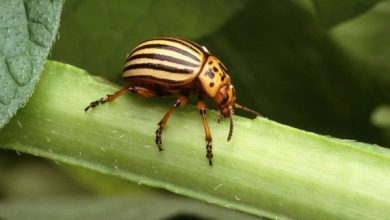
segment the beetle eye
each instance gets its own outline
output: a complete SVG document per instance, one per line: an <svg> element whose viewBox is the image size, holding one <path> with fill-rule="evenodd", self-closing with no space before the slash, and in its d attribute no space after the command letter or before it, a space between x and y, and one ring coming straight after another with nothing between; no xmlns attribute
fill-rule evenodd
<svg viewBox="0 0 390 220"><path fill-rule="evenodd" d="M220 104L222 105L226 104L226 103L229 99L229 95L224 95L224 96Z"/></svg>

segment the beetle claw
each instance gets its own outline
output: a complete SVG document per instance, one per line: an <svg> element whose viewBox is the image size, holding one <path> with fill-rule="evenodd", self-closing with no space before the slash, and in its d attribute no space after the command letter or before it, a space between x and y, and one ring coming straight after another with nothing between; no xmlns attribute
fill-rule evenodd
<svg viewBox="0 0 390 220"><path fill-rule="evenodd" d="M207 157L209 161L209 165L211 166L213 165L212 160L213 156L212 149L212 145L211 141L207 141L206 149L207 151L206 157Z"/></svg>
<svg viewBox="0 0 390 220"><path fill-rule="evenodd" d="M99 99L90 103L84 110L86 113L90 108L94 108L101 104L104 104L107 100L104 98L100 98L102 99Z"/></svg>
<svg viewBox="0 0 390 220"><path fill-rule="evenodd" d="M160 127L156 130L156 137L155 141L158 147L160 152L163 151L162 144L162 135L161 137L162 130L162 126L158 126Z"/></svg>
<svg viewBox="0 0 390 220"><path fill-rule="evenodd" d="M219 112L218 117L218 118L217 122L220 123L222 121L223 117Z"/></svg>

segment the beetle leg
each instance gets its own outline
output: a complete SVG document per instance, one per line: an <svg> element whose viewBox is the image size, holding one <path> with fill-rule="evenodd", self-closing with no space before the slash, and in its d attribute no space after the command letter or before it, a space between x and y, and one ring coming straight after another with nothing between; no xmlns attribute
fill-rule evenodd
<svg viewBox="0 0 390 220"><path fill-rule="evenodd" d="M154 91L153 90L142 87L136 86L132 86L128 88L129 91L133 93L142 97L145 97L146 98L158 96L158 94Z"/></svg>
<svg viewBox="0 0 390 220"><path fill-rule="evenodd" d="M162 131L166 124L170 116L170 115L174 109L180 106L184 106L185 105L187 101L187 97L185 96L180 96L170 107L162 119L158 124L159 127L158 128L156 131L156 137L155 141L159 149L159 151L161 151L163 150L161 144L162 146Z"/></svg>
<svg viewBox="0 0 390 220"><path fill-rule="evenodd" d="M113 94L108 94L107 97L99 99L90 103L84 110L86 113L90 108L94 108L101 104L103 104L107 102L111 102L113 101L120 96L121 96L127 92L129 88L130 87L125 87L118 91Z"/></svg>
<svg viewBox="0 0 390 220"><path fill-rule="evenodd" d="M156 93L152 90L146 88L135 86L127 86L129 87L125 87L118 91L113 94L109 94L104 98L99 99L90 103L85 109L84 109L86 113L90 108L94 108L101 104L103 104L107 102L111 102L115 100L115 99L129 91L137 95L144 97L152 97L157 96L157 93Z"/></svg>
<svg viewBox="0 0 390 220"><path fill-rule="evenodd" d="M213 155L212 150L212 139L210 131L206 117L206 104L201 100L199 100L197 105L202 118L202 120L205 132L205 139L207 142L206 148L207 152L206 157L207 157L209 161L209 165L211 166L213 165L212 162Z"/></svg>

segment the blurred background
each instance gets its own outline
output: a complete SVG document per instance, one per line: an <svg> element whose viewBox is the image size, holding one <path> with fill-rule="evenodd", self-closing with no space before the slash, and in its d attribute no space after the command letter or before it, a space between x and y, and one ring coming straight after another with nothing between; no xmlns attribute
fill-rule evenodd
<svg viewBox="0 0 390 220"><path fill-rule="evenodd" d="M106 78L116 84L122 84L121 71L125 56L140 42L148 38L159 36L176 36L189 39L204 45L228 67L237 92L239 103L261 112L266 118L297 128L339 138L355 140L390 147L390 1L368 0L260 0L190 0L186 1L176 0L118 0L114 2L88 0L84 1L66 0L62 14L58 38L49 58L85 69L90 73ZM45 161L11 152L1 152L0 157L1 164L0 172L6 174L0 176L0 197L7 198L43 195L67 195L83 193L87 195L121 193L129 191L151 191L143 187L135 186L82 170ZM23 163L14 159L24 157ZM96 182L107 182L107 187Z"/></svg>

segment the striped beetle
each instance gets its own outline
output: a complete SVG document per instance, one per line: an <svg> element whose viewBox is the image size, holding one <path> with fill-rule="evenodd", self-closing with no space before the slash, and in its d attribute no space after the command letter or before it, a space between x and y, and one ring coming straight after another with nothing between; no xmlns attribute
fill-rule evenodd
<svg viewBox="0 0 390 220"><path fill-rule="evenodd" d="M177 100L172 104L162 119L158 124L155 141L160 151L162 151L162 130L166 125L170 115L175 108L185 105L190 95L197 95L199 100L197 105L201 115L205 132L206 148L209 165L212 165L212 139L206 118L206 105L203 100L206 97L213 98L220 110L218 118L218 122L224 118L230 118L230 128L227 140L230 141L233 130L233 122L232 117L234 113L234 107L260 116L260 114L250 109L236 103L236 94L226 67L214 56L209 53L206 48L191 41L173 37L159 37L153 39L147 40L141 43L127 56L122 76L125 82L125 86L120 90L113 94L90 103L85 109L86 112L90 109L106 102L110 102L129 91L143 97L149 97L171 95L179 96Z"/></svg>

